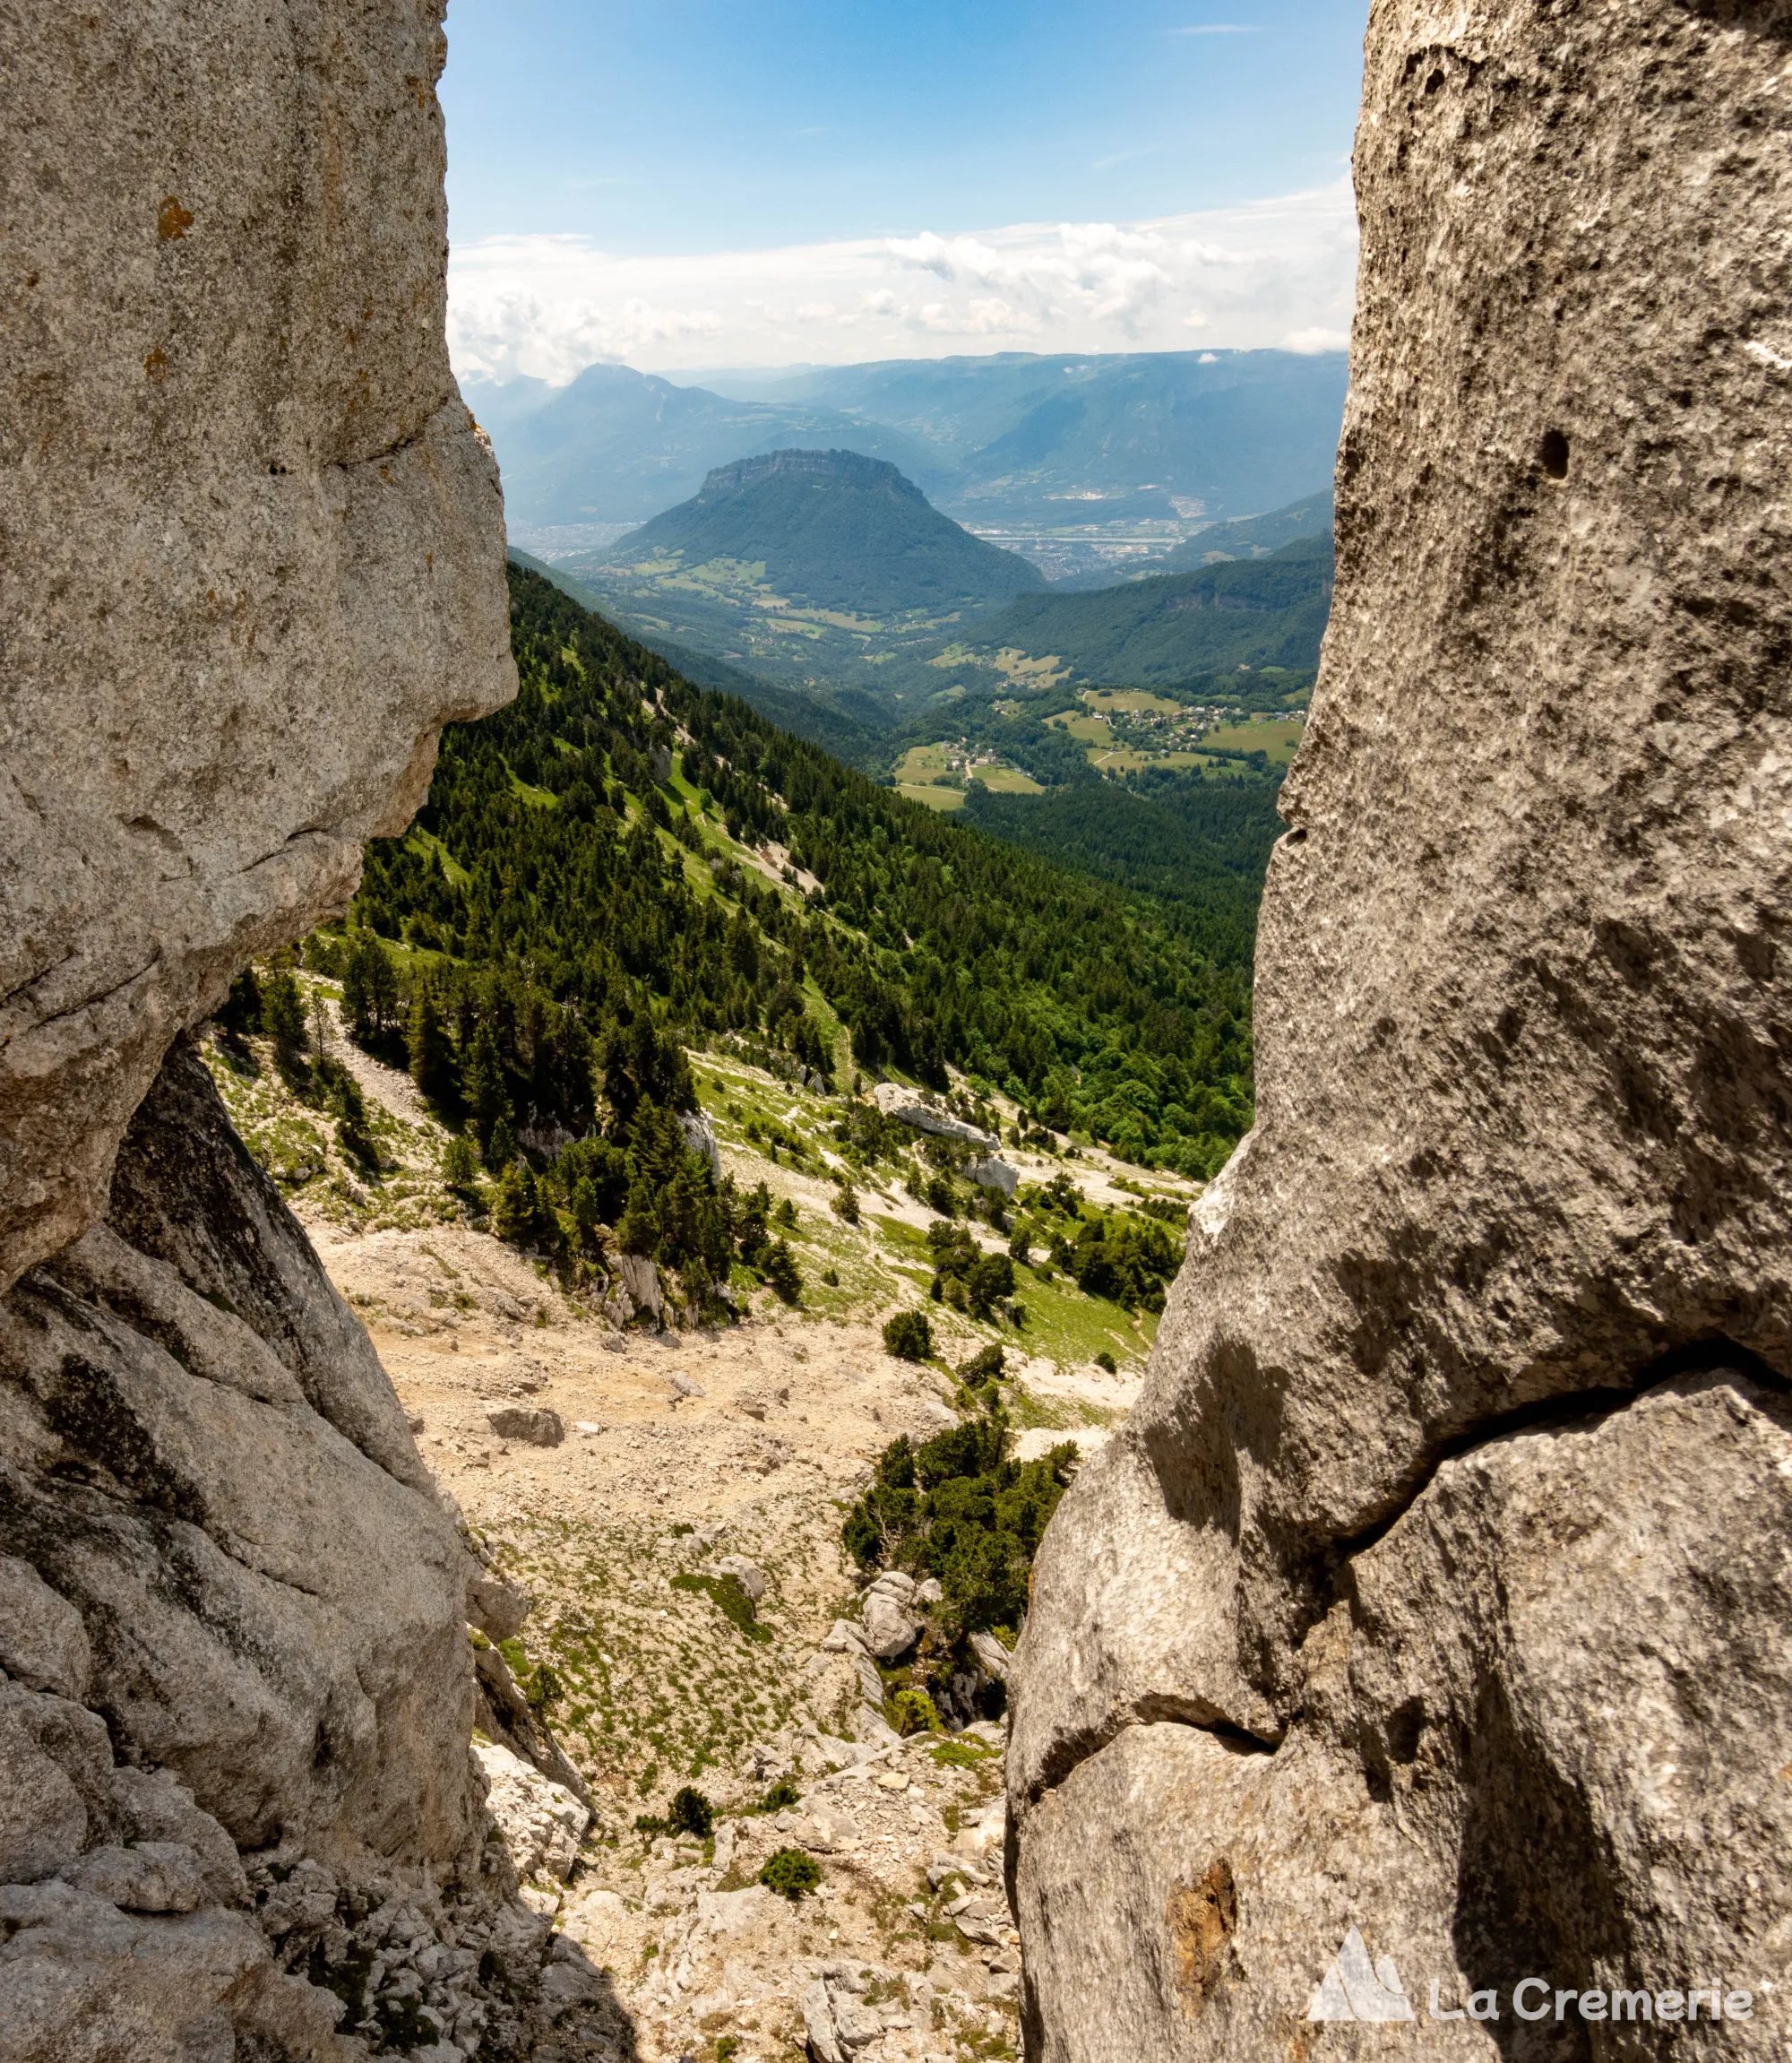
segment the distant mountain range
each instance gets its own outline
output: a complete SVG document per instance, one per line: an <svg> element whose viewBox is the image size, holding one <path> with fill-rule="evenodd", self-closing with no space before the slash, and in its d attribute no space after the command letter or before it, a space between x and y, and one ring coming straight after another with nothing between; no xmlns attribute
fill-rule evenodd
<svg viewBox="0 0 1792 2063"><path fill-rule="evenodd" d="M1331 478L1348 378L1346 353L1304 355L1268 350L1040 357L1028 354L887 362L813 370L780 378L732 375L725 392L780 405L824 407L913 439L933 453L935 470L917 473L936 503L963 522L1056 522L1171 515L1179 503L1198 500L1210 518L1247 514L1310 494Z"/></svg>
<svg viewBox="0 0 1792 2063"><path fill-rule="evenodd" d="M1331 475L1348 374L1345 355L1258 351L1039 357L1024 354L877 364L783 374L713 375L690 385L613 366L590 367L567 387L469 381L462 391L499 451L512 524L521 530L637 522L696 494L709 471L731 461L793 446L843 448L893 463L947 514L978 526L1022 525L1040 529L1249 515L1311 494Z"/></svg>
<svg viewBox="0 0 1792 2063"><path fill-rule="evenodd" d="M500 462L511 522L527 527L642 522L697 493L709 471L735 460L795 445L845 445L867 456L890 459L911 471L929 469L933 454L924 445L825 407L738 401L612 365L590 366L565 388L548 389L540 382L468 383L462 390L469 405L492 436Z"/></svg>

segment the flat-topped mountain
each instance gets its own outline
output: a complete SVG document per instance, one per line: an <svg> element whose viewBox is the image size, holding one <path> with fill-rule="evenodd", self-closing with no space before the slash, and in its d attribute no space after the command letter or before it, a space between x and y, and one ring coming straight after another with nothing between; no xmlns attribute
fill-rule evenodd
<svg viewBox="0 0 1792 2063"><path fill-rule="evenodd" d="M711 470L698 494L616 541L601 561L642 574L684 575L710 565L753 582L786 600L857 617L948 616L961 609L987 608L1047 585L1043 574L1025 559L974 537L931 506L921 490L893 464L849 451L791 449L741 459Z"/></svg>

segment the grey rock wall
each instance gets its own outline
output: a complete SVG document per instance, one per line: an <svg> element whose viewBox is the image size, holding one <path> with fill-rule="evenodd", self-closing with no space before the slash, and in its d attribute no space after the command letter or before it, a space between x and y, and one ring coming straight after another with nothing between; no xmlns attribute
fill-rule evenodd
<svg viewBox="0 0 1792 2063"><path fill-rule="evenodd" d="M444 350L441 0L75 9L26 0L0 10L0 2052L22 2063L212 2063L213 2059L349 2059L421 2030L414 1949L453 1941L463 1980L430 2024L496 2056L519 2052L523 2007L478 1991L481 1948L517 1921L468 1742L477 1705L466 1623L472 1563L428 1479L381 1365L284 1205L237 1144L202 1064L178 1035L217 1006L236 970L345 906L369 834L401 831L425 790L441 725L492 709L513 693L496 469L457 393ZM527 1914L505 1956L523 1999L541 1930Z"/></svg>
<svg viewBox="0 0 1792 2063"><path fill-rule="evenodd" d="M465 1626L467 1558L452 1519L438 1502L372 1344L327 1281L300 1228L236 1136L201 1059L183 1042L170 1055L118 1153L108 1217L0 1298L0 1742L9 1780L0 1804L0 2021L8 2024L47 1985L58 2004L41 2035L6 2052L58 2063L130 2024L171 2042L194 2023L334 2037L339 2002L286 1981L258 1927L240 1857L286 1872L300 1861L363 1887L407 1872L434 1885L479 1880L484 1792L468 1756L476 1698Z"/></svg>
<svg viewBox="0 0 1792 2063"><path fill-rule="evenodd" d="M1259 938L1257 1129L1200 1205L1139 1410L1065 1499L1041 1553L1017 1666L1011 1794L1032 2054L1060 2059L1283 2055L1321 2037L1305 2009L1346 1929L1454 1992L1537 1969L1561 1985L1680 1984L1725 1970L1762 2001L1753 2023L1626 2034L1637 2054L1690 2041L1775 2052L1792 1935L1779 1696L1792 1606L1781 1506L1792 1302L1792 970L1784 933L1792 881L1792 497L1791 12L1782 5L1382 3L1372 13L1356 172L1364 238L1350 399L1338 471L1339 584L1310 729L1288 784ZM1504 2023L1433 2023L1424 2039L1479 2054L1603 2054L1578 2019L1534 2032Z"/></svg>
<svg viewBox="0 0 1792 2063"><path fill-rule="evenodd" d="M364 837L402 827L424 793L441 724L489 710L513 694L495 467L458 397L444 346L444 135L433 87L444 53L439 0L288 7L222 0L200 13L168 0L101 11L23 0L0 13L0 1286L80 1233L100 1214L116 1145L176 1031L210 1013L237 967L340 909L356 886Z"/></svg>

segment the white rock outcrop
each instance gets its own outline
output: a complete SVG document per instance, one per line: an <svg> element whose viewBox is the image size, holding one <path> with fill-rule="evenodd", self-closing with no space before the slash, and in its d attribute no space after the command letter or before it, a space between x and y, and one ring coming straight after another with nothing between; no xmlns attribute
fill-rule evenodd
<svg viewBox="0 0 1792 2063"><path fill-rule="evenodd" d="M966 1143L993 1152L1001 1144L995 1136L936 1107L920 1092L888 1082L877 1083L872 1098L883 1114L923 1133Z"/></svg>
<svg viewBox="0 0 1792 2063"><path fill-rule="evenodd" d="M487 1779L488 1808L506 1843L519 1878L544 1876L564 1883L569 1877L592 1817L590 1808L567 1788L554 1782L500 1744L477 1742L473 1752Z"/></svg>

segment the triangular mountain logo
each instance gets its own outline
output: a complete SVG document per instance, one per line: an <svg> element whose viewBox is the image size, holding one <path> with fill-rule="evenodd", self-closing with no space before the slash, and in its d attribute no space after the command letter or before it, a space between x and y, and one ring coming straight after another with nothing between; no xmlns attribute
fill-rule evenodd
<svg viewBox="0 0 1792 2063"><path fill-rule="evenodd" d="M1360 1932L1352 1926L1309 2003L1305 2017L1311 2022L1412 2022L1415 2017L1391 1956L1383 1956L1378 1964L1373 1963Z"/></svg>

